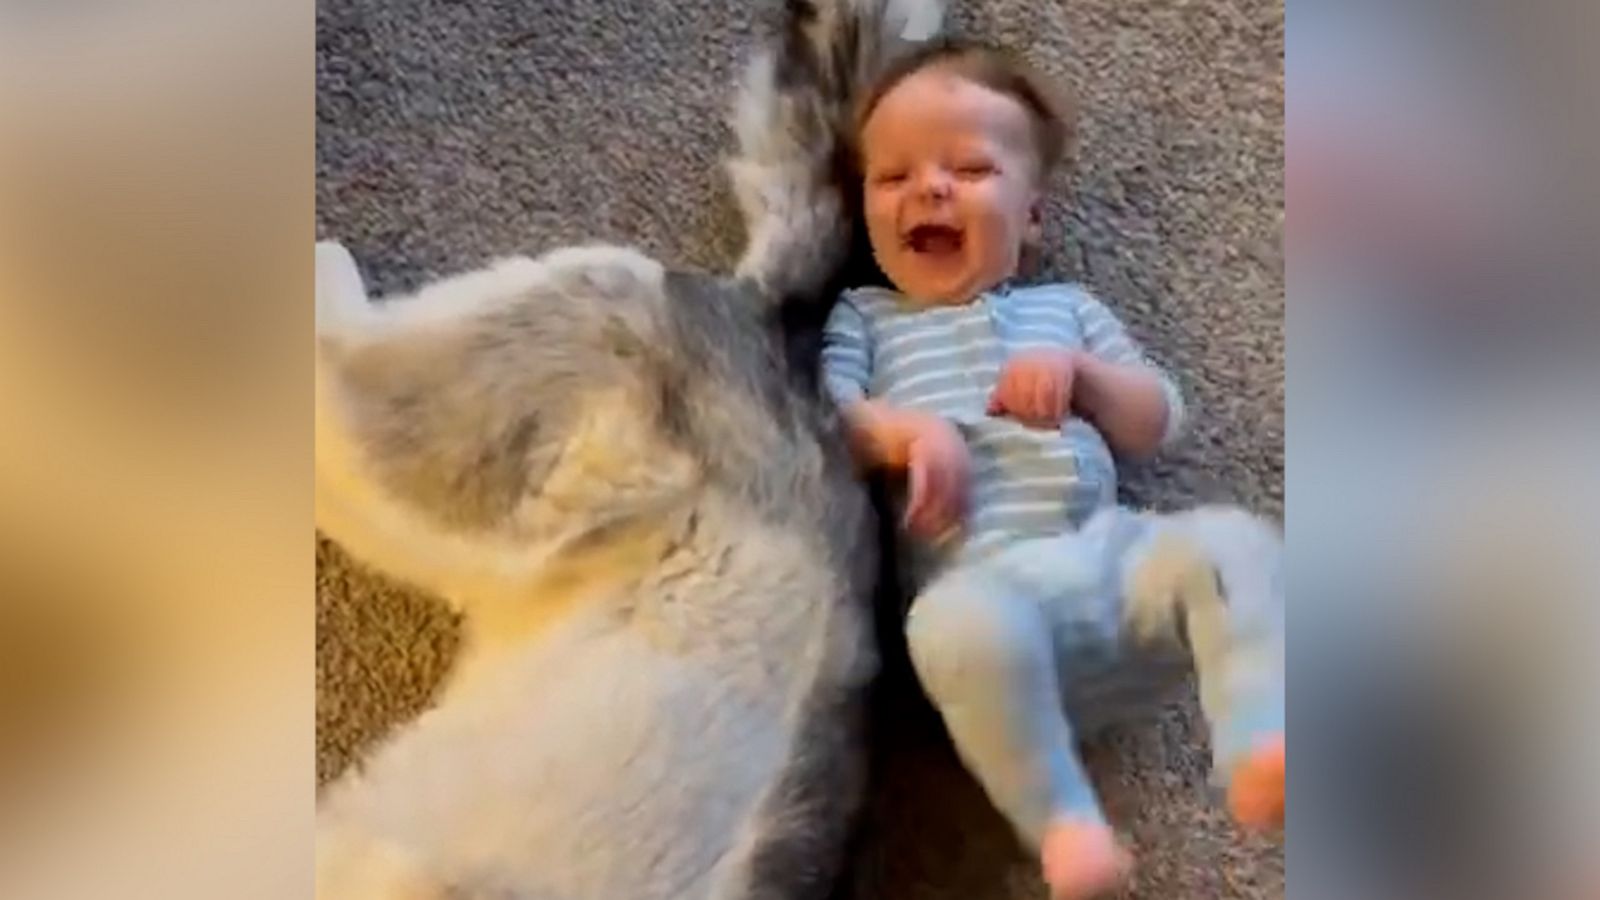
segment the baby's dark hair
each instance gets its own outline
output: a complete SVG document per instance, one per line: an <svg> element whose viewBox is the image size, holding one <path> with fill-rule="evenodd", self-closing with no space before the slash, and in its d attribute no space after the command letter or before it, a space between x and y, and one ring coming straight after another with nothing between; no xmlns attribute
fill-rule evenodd
<svg viewBox="0 0 1600 900"><path fill-rule="evenodd" d="M1071 154L1076 136L1076 102L1070 92L1015 52L981 42L953 37L929 42L897 59L876 79L855 110L852 132L856 159L860 156L860 134L870 116L886 95L909 76L936 67L1015 100L1024 108L1030 121L1039 178L1043 180Z"/></svg>

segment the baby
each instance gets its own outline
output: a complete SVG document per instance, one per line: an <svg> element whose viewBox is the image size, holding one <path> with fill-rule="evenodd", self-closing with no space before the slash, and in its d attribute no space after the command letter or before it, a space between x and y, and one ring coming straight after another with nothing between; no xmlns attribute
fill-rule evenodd
<svg viewBox="0 0 1600 900"><path fill-rule="evenodd" d="M928 47L887 72L860 109L857 124L867 226L876 259L894 288L850 290L838 301L824 332L823 375L863 463L905 474L905 556L917 594L907 625L912 659L924 689L939 709L962 758L1015 829L1040 852L1043 873L1057 899L1096 896L1125 882L1132 860L1107 823L1077 758L1069 716L1104 705L1111 676L1156 678L1174 658L1198 670L1202 700L1235 817L1248 826L1269 827L1282 821L1284 766L1279 556L1275 533L1244 511L1209 508L1164 517L1117 508L1115 458L1148 457L1176 437L1184 419L1183 401L1174 380L1151 362L1108 308L1074 284L1018 284L1021 261L1041 240L1041 191L1073 137L1067 104L1037 72L1000 50L947 42Z"/></svg>

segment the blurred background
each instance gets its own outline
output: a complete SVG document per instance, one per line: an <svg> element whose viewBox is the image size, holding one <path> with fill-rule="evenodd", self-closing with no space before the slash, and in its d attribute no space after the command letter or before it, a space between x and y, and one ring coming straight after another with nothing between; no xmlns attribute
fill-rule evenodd
<svg viewBox="0 0 1600 900"><path fill-rule="evenodd" d="M1600 702L1594 641L1599 638L1597 393L1592 184L1594 71L1576 48L1595 32L1593 5L1312 3L1294 6L1287 45L1289 425L1291 730L1296 751L1288 841L1291 896L1299 898L1600 898Z"/></svg>
<svg viewBox="0 0 1600 900"><path fill-rule="evenodd" d="M0 454L0 896L22 898L291 897L311 895L313 608L311 473L312 5L238 0L21 4L0 6Z"/></svg>

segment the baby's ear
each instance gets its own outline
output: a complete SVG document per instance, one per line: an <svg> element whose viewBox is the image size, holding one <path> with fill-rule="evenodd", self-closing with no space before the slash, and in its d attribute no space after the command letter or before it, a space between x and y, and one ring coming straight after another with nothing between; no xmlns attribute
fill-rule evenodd
<svg viewBox="0 0 1600 900"><path fill-rule="evenodd" d="M1042 245L1043 239L1044 200L1041 194L1036 193L1029 205L1026 224L1023 237L1024 243L1037 247Z"/></svg>
<svg viewBox="0 0 1600 900"><path fill-rule="evenodd" d="M1018 261L1020 273L1030 277L1037 275L1042 262L1044 236L1043 219L1044 206L1042 196L1036 194L1028 208L1021 243L1021 253Z"/></svg>

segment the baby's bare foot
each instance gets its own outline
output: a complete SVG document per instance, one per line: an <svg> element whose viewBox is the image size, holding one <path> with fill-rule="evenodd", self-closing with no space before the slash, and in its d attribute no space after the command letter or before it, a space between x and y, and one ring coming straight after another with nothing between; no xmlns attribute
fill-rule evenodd
<svg viewBox="0 0 1600 900"><path fill-rule="evenodd" d="M1258 742L1231 774L1228 792L1229 807L1236 821L1247 828L1260 831L1282 827L1285 815L1286 747L1284 735L1278 734Z"/></svg>
<svg viewBox="0 0 1600 900"><path fill-rule="evenodd" d="M1044 878L1050 886L1053 900L1087 900L1103 896L1123 885L1132 871L1132 856L1120 844L1111 828L1101 822L1079 818L1060 818L1048 825L1042 842L1041 856Z"/></svg>

